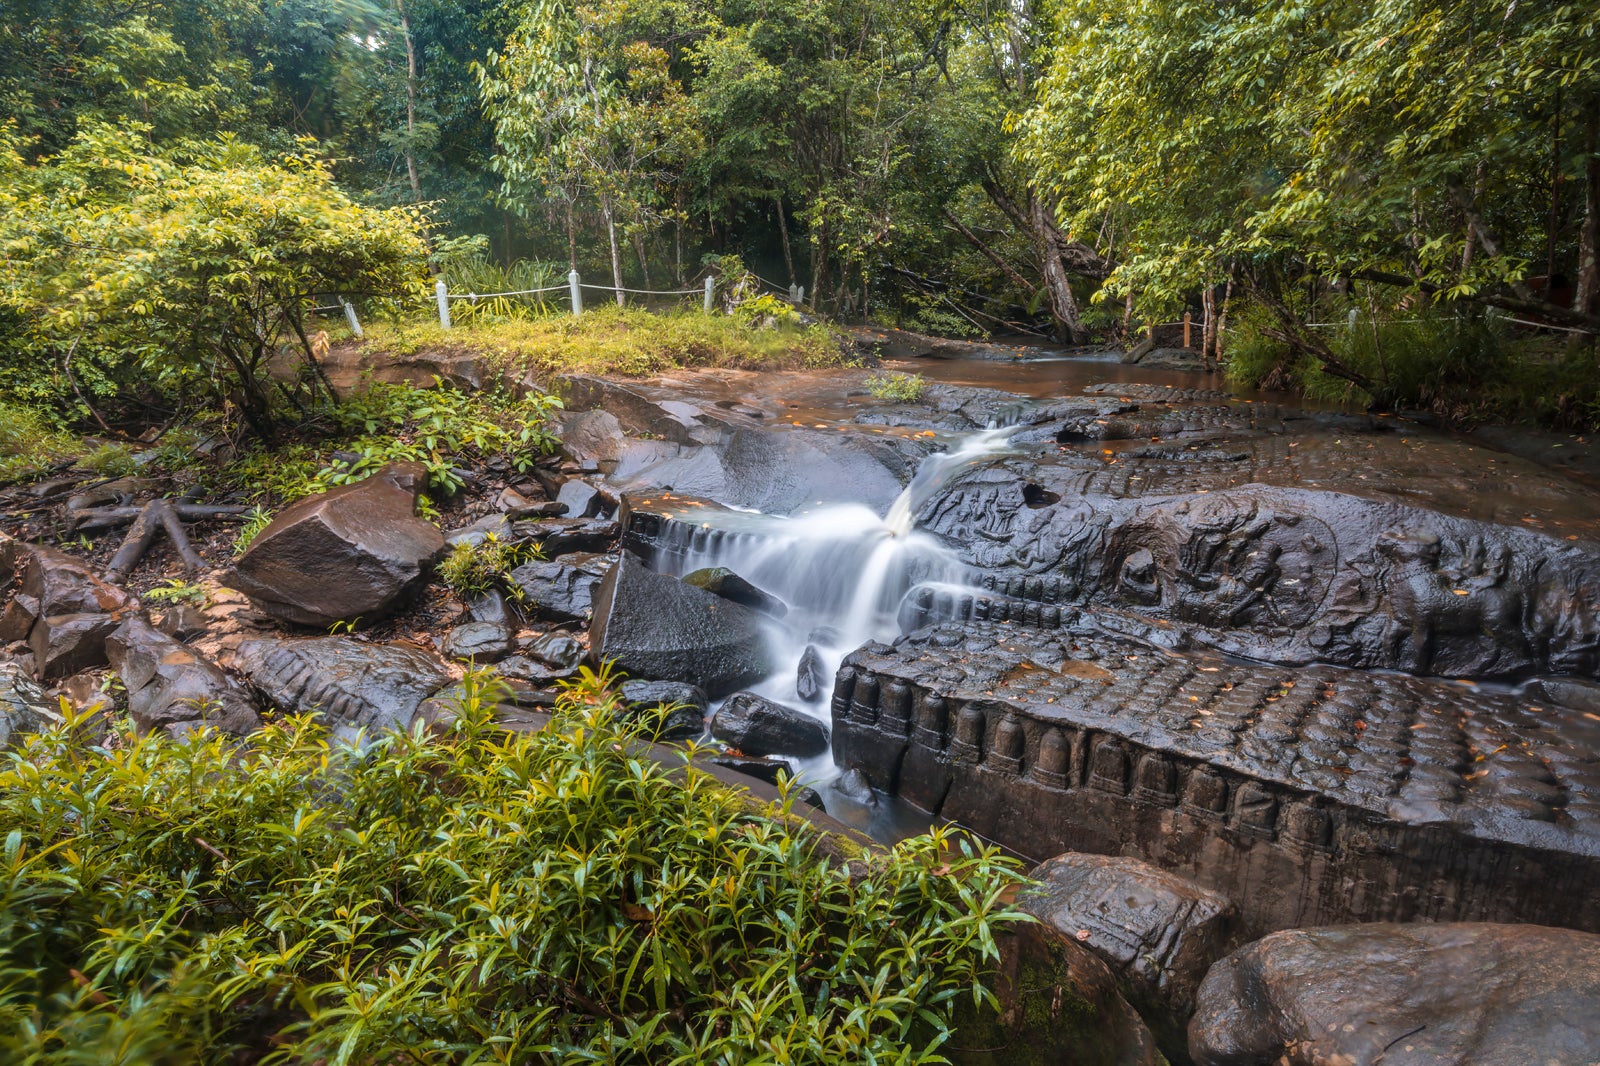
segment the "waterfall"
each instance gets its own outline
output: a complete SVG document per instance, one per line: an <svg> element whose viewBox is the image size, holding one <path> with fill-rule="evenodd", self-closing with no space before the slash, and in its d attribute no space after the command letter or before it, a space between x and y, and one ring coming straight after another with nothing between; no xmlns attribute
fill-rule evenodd
<svg viewBox="0 0 1600 1066"><path fill-rule="evenodd" d="M1000 427L969 434L946 451L925 457L907 486L883 517L862 504L835 504L787 517L743 513L706 515L682 543L675 567L680 575L703 567L724 566L790 605L787 615L770 623L770 641L778 668L753 690L827 720L831 683L809 705L796 697L797 666L808 644L816 647L829 682L843 657L868 640L891 640L898 635L897 615L905 596L921 584L966 584L967 569L953 550L937 538L913 528L917 512L960 471L976 461L1007 451L1011 428ZM725 522L740 532L720 536L700 535L704 528Z"/></svg>

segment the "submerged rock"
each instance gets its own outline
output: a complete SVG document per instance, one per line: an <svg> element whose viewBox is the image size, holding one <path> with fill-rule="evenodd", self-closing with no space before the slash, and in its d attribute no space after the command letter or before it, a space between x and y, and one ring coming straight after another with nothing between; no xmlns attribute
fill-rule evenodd
<svg viewBox="0 0 1600 1066"><path fill-rule="evenodd" d="M1412 925L1384 924L1287 931L1273 934L1215 964L1199 990L1196 1013L1189 1027L1189 1047L1197 1066L1254 1066L1267 1062L1298 1066L1381 1063L1385 1066L1467 1066L1471 1064L1556 1064L1584 1066L1600 1059L1600 936L1539 926L1457 923Z"/></svg>
<svg viewBox="0 0 1600 1066"><path fill-rule="evenodd" d="M427 476L420 464L395 462L366 480L305 498L281 512L236 563L230 582L267 613L286 622L325 629L336 622L360 619L369 621L390 612L407 593L422 585L446 545L438 529L416 515L417 501Z"/></svg>
<svg viewBox="0 0 1600 1066"><path fill-rule="evenodd" d="M591 656L598 662L613 660L621 671L640 678L684 681L697 685L715 699L767 674L770 662L760 615L750 609L648 569L637 557L624 552L595 594L595 608L590 630Z"/></svg>
<svg viewBox="0 0 1600 1066"><path fill-rule="evenodd" d="M218 666L138 617L125 622L106 639L109 661L126 687L129 713L141 733L160 729L178 737L203 726L240 736L259 728L261 721L248 691Z"/></svg>
<svg viewBox="0 0 1600 1066"><path fill-rule="evenodd" d="M809 644L805 649L798 664L796 682L796 695L804 702L813 702L819 698L829 683L820 654L815 644Z"/></svg>
<svg viewBox="0 0 1600 1066"><path fill-rule="evenodd" d="M319 711L330 728L340 737L351 738L362 728L369 733L408 728L420 703L452 682L450 672L438 658L415 645L375 644L344 637L321 638L248 640L239 646L237 668L284 713Z"/></svg>
<svg viewBox="0 0 1600 1066"><path fill-rule="evenodd" d="M746 691L731 695L711 719L711 734L746 755L792 755L801 757L823 754L828 748L828 728L820 722L802 712Z"/></svg>

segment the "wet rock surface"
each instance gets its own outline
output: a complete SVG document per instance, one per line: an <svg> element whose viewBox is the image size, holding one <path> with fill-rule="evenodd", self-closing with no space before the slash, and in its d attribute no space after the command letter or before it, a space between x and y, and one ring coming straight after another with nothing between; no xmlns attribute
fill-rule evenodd
<svg viewBox="0 0 1600 1066"><path fill-rule="evenodd" d="M338 622L359 619L369 621L384 615L424 582L446 543L437 528L416 515L417 499L427 475L419 464L392 464L366 480L308 497L286 508L255 539L236 565L229 581L271 616L291 623L325 629Z"/></svg>
<svg viewBox="0 0 1600 1066"><path fill-rule="evenodd" d="M703 589L731 602L738 603L764 613L781 617L788 609L782 601L757 587L730 569L723 567L712 567L697 570L683 576L682 580L687 584Z"/></svg>
<svg viewBox="0 0 1600 1066"><path fill-rule="evenodd" d="M1438 925L1378 925L1278 932L1229 956L1211 970L1199 992L1197 1012L1190 1026L1190 1049L1197 1066L1252 1066L1268 1062L1299 1066L1345 1063L1393 1066L1460 1066L1495 1063L1580 1065L1600 1061L1600 936L1538 926L1455 923Z"/></svg>
<svg viewBox="0 0 1600 1066"><path fill-rule="evenodd" d="M745 607L648 569L640 559L624 551L595 594L594 614L590 629L591 654L597 662L612 660L625 674L646 679L683 681L695 684L713 698L724 695L766 674L769 656L759 614Z"/></svg>
<svg viewBox="0 0 1600 1066"><path fill-rule="evenodd" d="M247 689L221 668L172 637L152 627L141 618L132 618L120 625L105 641L109 662L126 687L128 712L141 733L160 729L179 737L197 728L207 727L235 735L244 735L259 727L262 722Z"/></svg>
<svg viewBox="0 0 1600 1066"><path fill-rule="evenodd" d="M812 702L820 696L831 681L826 672L820 653L815 644L808 644L803 653L797 666L796 685L796 695L804 702Z"/></svg>
<svg viewBox="0 0 1600 1066"><path fill-rule="evenodd" d="M973 828L1025 854L1083 851L1130 854L1183 874L1238 900L1248 932L1348 920L1520 920L1600 929L1600 902L1580 887L1600 872L1600 720L1582 712L1459 683L1320 666L1271 669L1106 634L1084 617L1049 633L991 621L926 626L892 647L872 643L847 658L835 681L833 752L840 765L861 767L875 786Z"/></svg>
<svg viewBox="0 0 1600 1066"><path fill-rule="evenodd" d="M0 662L0 751L19 745L27 735L36 732L59 719L59 712L53 707L42 689L28 677L23 669L15 663Z"/></svg>
<svg viewBox="0 0 1600 1066"><path fill-rule="evenodd" d="M248 640L236 652L236 666L275 708L319 712L335 734L348 739L364 728L370 736L388 729L406 729L423 700L452 683L449 671L437 657L419 647L395 644L376 644L345 637Z"/></svg>
<svg viewBox="0 0 1600 1066"><path fill-rule="evenodd" d="M512 571L512 579L522 591L527 609L542 617L560 620L588 620L593 610L594 593L610 569L614 558L605 554L590 552L574 552L554 558L527 563Z"/></svg>
<svg viewBox="0 0 1600 1066"><path fill-rule="evenodd" d="M745 754L754 756L775 755L810 756L824 753L828 748L828 730L821 722L797 710L747 691L735 693L726 700L711 720L711 735Z"/></svg>
<svg viewBox="0 0 1600 1066"><path fill-rule="evenodd" d="M1169 1056L1183 1054L1187 1046L1186 1024L1193 1012L1196 992L1210 967L1234 946L1239 909L1232 901L1193 882L1132 858L1071 853L1050 859L1028 874L1038 884L1021 895L1018 902L1023 909L1086 947L1109 965L1126 997L1138 1008Z"/></svg>
<svg viewBox="0 0 1600 1066"><path fill-rule="evenodd" d="M634 715L656 711L662 707L670 708L661 720L658 737L663 740L695 739L705 732L705 718L709 709L709 701L704 691L696 686L680 682L629 680L623 682L618 692Z"/></svg>

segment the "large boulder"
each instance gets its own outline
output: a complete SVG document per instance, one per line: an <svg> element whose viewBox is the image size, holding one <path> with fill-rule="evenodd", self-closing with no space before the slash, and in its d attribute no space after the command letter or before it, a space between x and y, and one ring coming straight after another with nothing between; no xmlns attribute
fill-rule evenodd
<svg viewBox="0 0 1600 1066"><path fill-rule="evenodd" d="M318 711L337 736L350 739L363 729L369 734L391 729L408 729L420 703L451 683L452 677L442 660L418 646L403 644L375 644L345 637L296 639L262 639L243 642L236 655L236 666L284 713Z"/></svg>
<svg viewBox="0 0 1600 1066"><path fill-rule="evenodd" d="M1278 932L1216 963L1202 984L1189 1030L1190 1050L1198 1066L1329 1066L1335 1064L1398 1066L1445 1066L1475 1064L1538 1064L1542 1066L1589 1066L1600 1058L1600 935L1537 926L1478 923L1371 924Z"/></svg>
<svg viewBox="0 0 1600 1066"><path fill-rule="evenodd" d="M1186 1024L1193 1011L1194 996L1209 967L1232 948L1240 910L1229 898L1145 862L1129 857L1068 853L1046 861L1029 874L1036 884L1019 898L1021 908L1086 946L1109 965L1124 993L1146 1019L1169 1054L1181 1054L1186 1045Z"/></svg>
<svg viewBox="0 0 1600 1066"><path fill-rule="evenodd" d="M1071 938L1048 925L1033 923L1010 927L995 937L1000 959L991 985L999 1007L975 1006L970 996L959 997L956 1007L954 1037L939 1051L958 1066L1166 1066L1151 1034L1136 1012L1119 993L1115 979L1103 961Z"/></svg>
<svg viewBox="0 0 1600 1066"><path fill-rule="evenodd" d="M269 615L288 622L325 629L339 621L376 619L392 610L405 595L424 583L446 544L438 528L417 516L417 501L426 481L425 469L418 463L389 464L368 479L305 498L284 510L258 535L235 565L230 582Z"/></svg>
<svg viewBox="0 0 1600 1066"><path fill-rule="evenodd" d="M609 468L620 458L625 444L625 434L617 418L605 410L572 411L561 417L559 431L562 453L582 468L599 471L604 463Z"/></svg>
<svg viewBox="0 0 1600 1066"><path fill-rule="evenodd" d="M36 676L41 680L65 677L106 662L105 640L125 619L138 613L138 600L121 589L102 581L84 562L66 553L4 537L0 542L0 585L13 584L12 594L0 616L0 643L25 640L32 650Z"/></svg>
<svg viewBox="0 0 1600 1066"><path fill-rule="evenodd" d="M593 619L590 629L591 656L598 662L613 661L626 674L649 679L686 681L698 686L715 699L765 675L769 670L769 653L760 614L667 575L654 573L637 557L624 552L595 593Z"/></svg>
<svg viewBox="0 0 1600 1066"><path fill-rule="evenodd" d="M532 613L555 620L587 620L592 612L594 593L610 569L612 558L602 554L580 552L528 563L513 570L511 577L523 594L524 605Z"/></svg>
<svg viewBox="0 0 1600 1066"><path fill-rule="evenodd" d="M747 755L787 755L804 757L822 754L828 749L829 731L823 723L804 713L746 690L731 695L711 719L711 735Z"/></svg>
<svg viewBox="0 0 1600 1066"><path fill-rule="evenodd" d="M215 664L172 637L154 628L137 616L123 623L105 640L109 661L126 687L129 712L136 727L143 733L159 729L178 737L203 726L236 735L248 734L262 724L247 690Z"/></svg>

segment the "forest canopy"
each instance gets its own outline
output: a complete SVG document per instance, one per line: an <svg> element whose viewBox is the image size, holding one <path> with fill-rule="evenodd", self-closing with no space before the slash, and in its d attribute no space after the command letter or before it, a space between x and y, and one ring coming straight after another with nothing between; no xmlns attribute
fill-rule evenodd
<svg viewBox="0 0 1600 1066"><path fill-rule="evenodd" d="M1229 320L1237 375L1326 382L1377 402L1428 402L1452 366L1488 381L1507 317L1554 329L1580 345L1600 330L1600 41L1587 4L1317 0L1279 4L813 0L157 0L134 9L97 0L10 0L0 31L0 100L9 119L0 240L35 240L27 192L61 182L95 144L120 143L147 173L204 166L220 152L251 153L264 170L314 182L371 216L375 246L314 282L424 313L424 271L465 272L472 261L551 284L570 268L617 288L683 288L735 261L776 290L803 288L808 310L952 335L994 332L1131 342L1145 326L1191 312L1205 321L1204 355L1220 356ZM60 368L71 345L88 378L109 380L128 353L96 347L106 330L63 333L36 255L6 275L4 328L31 362ZM1373 323L1426 321L1444 353L1408 378L1381 352L1387 341L1317 331L1355 311ZM173 367L185 361L219 388L249 388L235 357L151 334ZM266 345L300 341L261 325Z"/></svg>

